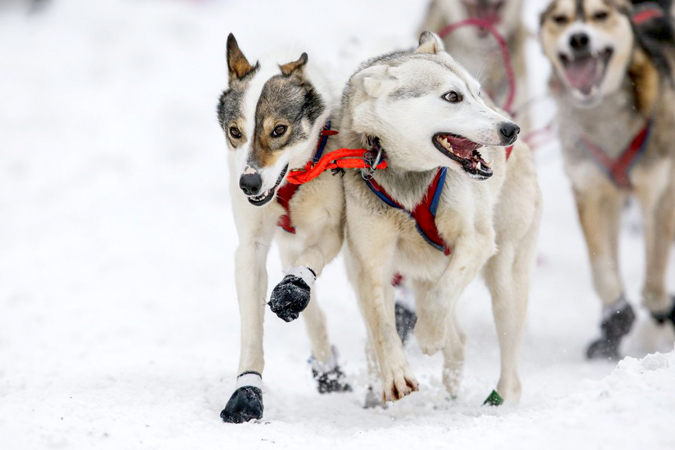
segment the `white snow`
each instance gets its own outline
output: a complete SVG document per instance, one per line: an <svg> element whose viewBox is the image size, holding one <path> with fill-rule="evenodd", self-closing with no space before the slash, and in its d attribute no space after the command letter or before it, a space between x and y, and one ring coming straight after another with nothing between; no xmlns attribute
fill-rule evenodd
<svg viewBox="0 0 675 450"><path fill-rule="evenodd" d="M376 45L385 50L393 38L411 44L425 1L205 1L57 0L40 14L29 16L17 10L0 9L0 385L0 449L263 448L351 448L594 449L675 448L675 338L671 329L655 327L640 308L640 321L625 348L630 356L618 364L585 361L584 347L597 332L600 306L592 290L584 244L556 144L537 150L545 212L521 366L524 394L520 405L491 408L479 406L496 384L500 366L488 294L480 284L472 285L461 302L461 320L469 336L466 373L460 397L448 402L440 381L440 357L423 357L413 341L407 350L422 391L386 409L363 411L365 369L364 326L340 261L335 262L316 284L341 361L357 390L353 394L321 396L316 391L307 362L310 350L301 320L287 325L269 313L266 326L265 417L261 422L238 425L222 424L219 415L234 387L239 349L239 319L233 279L233 254L237 240L229 205L225 144L215 116L216 99L226 84L225 36L232 30L251 59L285 40L296 42L313 57L336 64L342 48L357 53ZM644 264L642 236L627 224L622 233L622 266L630 300L638 306ZM531 50L541 91L548 68L534 42ZM282 276L276 252L270 258L270 283ZM533 0L526 11L533 29L542 1ZM675 278L672 262L668 274L672 289Z"/></svg>

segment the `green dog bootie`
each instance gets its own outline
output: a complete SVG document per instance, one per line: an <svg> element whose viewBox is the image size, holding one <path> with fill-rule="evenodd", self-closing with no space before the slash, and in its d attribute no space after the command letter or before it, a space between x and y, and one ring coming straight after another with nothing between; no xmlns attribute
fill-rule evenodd
<svg viewBox="0 0 675 450"><path fill-rule="evenodd" d="M484 401L483 405L498 406L502 405L504 402L503 398L500 396L496 390L493 390L486 400Z"/></svg>

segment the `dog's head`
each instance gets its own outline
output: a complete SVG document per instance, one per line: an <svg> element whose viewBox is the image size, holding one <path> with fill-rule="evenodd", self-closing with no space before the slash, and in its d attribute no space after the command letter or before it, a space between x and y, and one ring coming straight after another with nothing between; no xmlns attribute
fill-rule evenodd
<svg viewBox="0 0 675 450"><path fill-rule="evenodd" d="M464 172L477 179L486 179L492 175L490 163L484 160L479 151L482 146L507 146L514 143L519 133L518 126L488 105L481 96L479 83L446 53L438 36L428 31L421 35L419 47L412 53L405 52L386 55L366 63L350 80L344 98L344 114L350 114L351 127L357 135L378 137L387 153L387 158L391 166L413 171L423 171L445 166Z"/></svg>
<svg viewBox="0 0 675 450"><path fill-rule="evenodd" d="M522 9L522 0L436 0L443 11L448 23L469 19L475 19L491 23L503 36L509 37L521 23ZM491 35L484 29L470 27L463 30L458 30L457 35L469 44L473 45L477 44L494 45L494 41Z"/></svg>
<svg viewBox="0 0 675 450"><path fill-rule="evenodd" d="M305 75L308 56L304 53L295 61L280 65L275 63L251 65L240 49L234 36L230 33L227 43L227 61L229 73L229 88L221 95L218 107L218 116L230 150L235 152L236 172L239 177L239 186L252 205L261 206L269 202L275 195L277 189L284 179L290 164L306 155L308 149L317 139L318 133L329 113L327 103Z"/></svg>
<svg viewBox="0 0 675 450"><path fill-rule="evenodd" d="M624 78L632 56L635 42L635 37L630 17L631 4L626 0L556 0L542 13L540 35L545 54L551 61L557 74L565 87L579 104L591 106L598 103L604 96L618 90Z"/></svg>

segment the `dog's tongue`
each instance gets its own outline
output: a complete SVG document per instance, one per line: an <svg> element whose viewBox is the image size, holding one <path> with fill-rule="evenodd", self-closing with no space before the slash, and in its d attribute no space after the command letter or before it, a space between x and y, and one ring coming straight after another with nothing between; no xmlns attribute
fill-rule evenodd
<svg viewBox="0 0 675 450"><path fill-rule="evenodd" d="M590 57L583 57L569 63L565 69L565 75L569 84L574 88L585 94L590 93L595 83L596 79L598 62L596 58Z"/></svg>

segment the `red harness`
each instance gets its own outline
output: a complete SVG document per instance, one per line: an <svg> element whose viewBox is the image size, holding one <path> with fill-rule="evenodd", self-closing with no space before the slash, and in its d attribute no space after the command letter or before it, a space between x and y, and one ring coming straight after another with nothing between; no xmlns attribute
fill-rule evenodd
<svg viewBox="0 0 675 450"><path fill-rule="evenodd" d="M287 232L293 234L297 233L292 223L290 212L290 202L300 186L300 184L296 184L289 182L278 188L276 201L284 208L285 212L277 221L277 225L282 228ZM317 144L317 150L313 159L313 163L316 164L321 158L329 137L338 133L338 132L330 129L330 121L328 121L321 132L319 140Z"/></svg>
<svg viewBox="0 0 675 450"><path fill-rule="evenodd" d="M435 222L435 218L438 204L442 193L447 172L447 168L443 167L438 169L432 182L428 187L426 192L421 202L411 211L408 210L392 197L372 178L364 179L368 187L384 202L388 205L406 212L415 220L418 232L428 243L437 249L443 251L446 256L451 254L451 247L445 243L439 232Z"/></svg>
<svg viewBox="0 0 675 450"><path fill-rule="evenodd" d="M599 147L583 136L580 138L580 142L591 154L596 162L603 170L612 181L616 185L621 188L628 189L632 188L629 177L630 171L643 155L647 147L653 121L649 120L645 126L634 138L630 144L622 153L618 158L614 159L610 157Z"/></svg>

